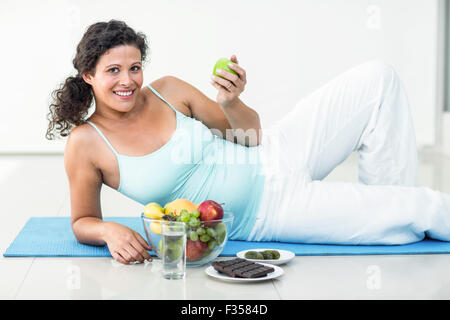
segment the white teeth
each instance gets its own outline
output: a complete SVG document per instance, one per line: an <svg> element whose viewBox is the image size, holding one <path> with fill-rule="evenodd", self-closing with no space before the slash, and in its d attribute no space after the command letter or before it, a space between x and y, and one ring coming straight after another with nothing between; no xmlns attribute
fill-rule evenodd
<svg viewBox="0 0 450 320"><path fill-rule="evenodd" d="M116 94L122 96L127 96L131 95L133 91L129 91L127 92L113 92Z"/></svg>

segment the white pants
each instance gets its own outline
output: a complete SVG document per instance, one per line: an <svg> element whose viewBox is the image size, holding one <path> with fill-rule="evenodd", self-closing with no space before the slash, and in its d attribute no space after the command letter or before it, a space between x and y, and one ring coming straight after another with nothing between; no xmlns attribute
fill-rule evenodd
<svg viewBox="0 0 450 320"><path fill-rule="evenodd" d="M358 65L337 77L299 102L295 108L269 129L262 132L261 152L266 178L266 183L258 216L248 240L259 241L278 241L312 243L355 244L403 244L421 240L427 235L432 238L450 241L450 195L424 187L415 187L418 163L415 136L407 97L401 82L393 68L384 62L375 60ZM359 183L335 182L320 181L354 151L359 152Z"/></svg>

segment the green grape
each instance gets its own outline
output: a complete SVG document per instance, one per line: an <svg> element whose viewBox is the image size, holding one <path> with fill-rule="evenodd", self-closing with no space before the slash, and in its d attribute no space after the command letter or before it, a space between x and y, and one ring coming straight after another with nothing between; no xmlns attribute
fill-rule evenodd
<svg viewBox="0 0 450 320"><path fill-rule="evenodd" d="M197 241L198 239L198 235L196 231L192 230L189 234L190 240L193 241Z"/></svg>
<svg viewBox="0 0 450 320"><path fill-rule="evenodd" d="M186 221L187 223L190 219L189 215L181 215L181 221L186 223Z"/></svg>
<svg viewBox="0 0 450 320"><path fill-rule="evenodd" d="M204 242L208 242L211 238L209 235L205 234L201 236L200 237L200 241Z"/></svg>
<svg viewBox="0 0 450 320"><path fill-rule="evenodd" d="M206 231L207 234L214 238L217 236L217 232L212 228L207 228Z"/></svg>
<svg viewBox="0 0 450 320"><path fill-rule="evenodd" d="M212 239L214 240L210 240L208 243L208 247L209 249L213 249L215 248L217 244L216 240Z"/></svg>
<svg viewBox="0 0 450 320"><path fill-rule="evenodd" d="M227 229L225 224L223 223L218 223L214 228L217 233L217 240L219 245L221 245L224 241L226 237Z"/></svg>
<svg viewBox="0 0 450 320"><path fill-rule="evenodd" d="M200 212L197 210L195 210L191 212L191 215L197 218L200 216Z"/></svg>
<svg viewBox="0 0 450 320"><path fill-rule="evenodd" d="M190 214L186 211L188 210L183 209L180 214L180 216L184 217L182 216L188 216L189 218Z"/></svg>
<svg viewBox="0 0 450 320"><path fill-rule="evenodd" d="M197 230L198 235L200 235L200 236L205 234L206 231L205 230L203 227L199 227Z"/></svg>
<svg viewBox="0 0 450 320"><path fill-rule="evenodd" d="M193 227L198 226L200 222L198 218L194 217L191 217L189 221L189 225Z"/></svg>

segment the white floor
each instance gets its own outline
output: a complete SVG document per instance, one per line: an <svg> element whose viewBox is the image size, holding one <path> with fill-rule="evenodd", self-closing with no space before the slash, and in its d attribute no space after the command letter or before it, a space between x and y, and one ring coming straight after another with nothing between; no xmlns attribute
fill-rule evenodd
<svg viewBox="0 0 450 320"><path fill-rule="evenodd" d="M228 283L211 278L204 273L205 267L189 268L185 280L164 280L159 275L161 264L156 258L152 263L126 266L121 265L108 258L8 258L0 257L0 299L450 299L450 254L433 255L337 256L297 257L282 267L286 273L278 279L255 283ZM2 254L29 218L35 216L68 216L70 212L68 187L63 166L63 156L0 156L0 250ZM420 159L419 184L450 193L450 157L421 153ZM105 216L138 216L142 207L106 186L102 192L102 207ZM353 155L325 180L334 181L357 181L357 155Z"/></svg>

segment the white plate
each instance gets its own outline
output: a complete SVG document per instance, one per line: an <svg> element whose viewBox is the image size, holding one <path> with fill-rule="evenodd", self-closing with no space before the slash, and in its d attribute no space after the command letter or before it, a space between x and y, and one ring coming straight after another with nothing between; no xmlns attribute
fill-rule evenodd
<svg viewBox="0 0 450 320"><path fill-rule="evenodd" d="M295 257L295 255L293 252L285 250L273 249L251 249L247 250L244 250L237 253L237 257L248 260L254 262L270 264L274 265L278 265L283 264L289 261ZM266 259L249 259L245 258L245 253L249 251L263 251L265 250L277 250L280 254L280 258L278 259L264 260Z"/></svg>
<svg viewBox="0 0 450 320"><path fill-rule="evenodd" d="M274 265L264 264L266 263L262 263L260 264L264 265L275 268L274 269L274 271L270 273L263 277L255 278L245 278L231 277L225 274L219 272L215 270L213 266L209 266L209 267L205 269L206 274L207 274L212 277L222 280L236 282L249 282L262 281L276 278L284 274L284 272L282 268Z"/></svg>

